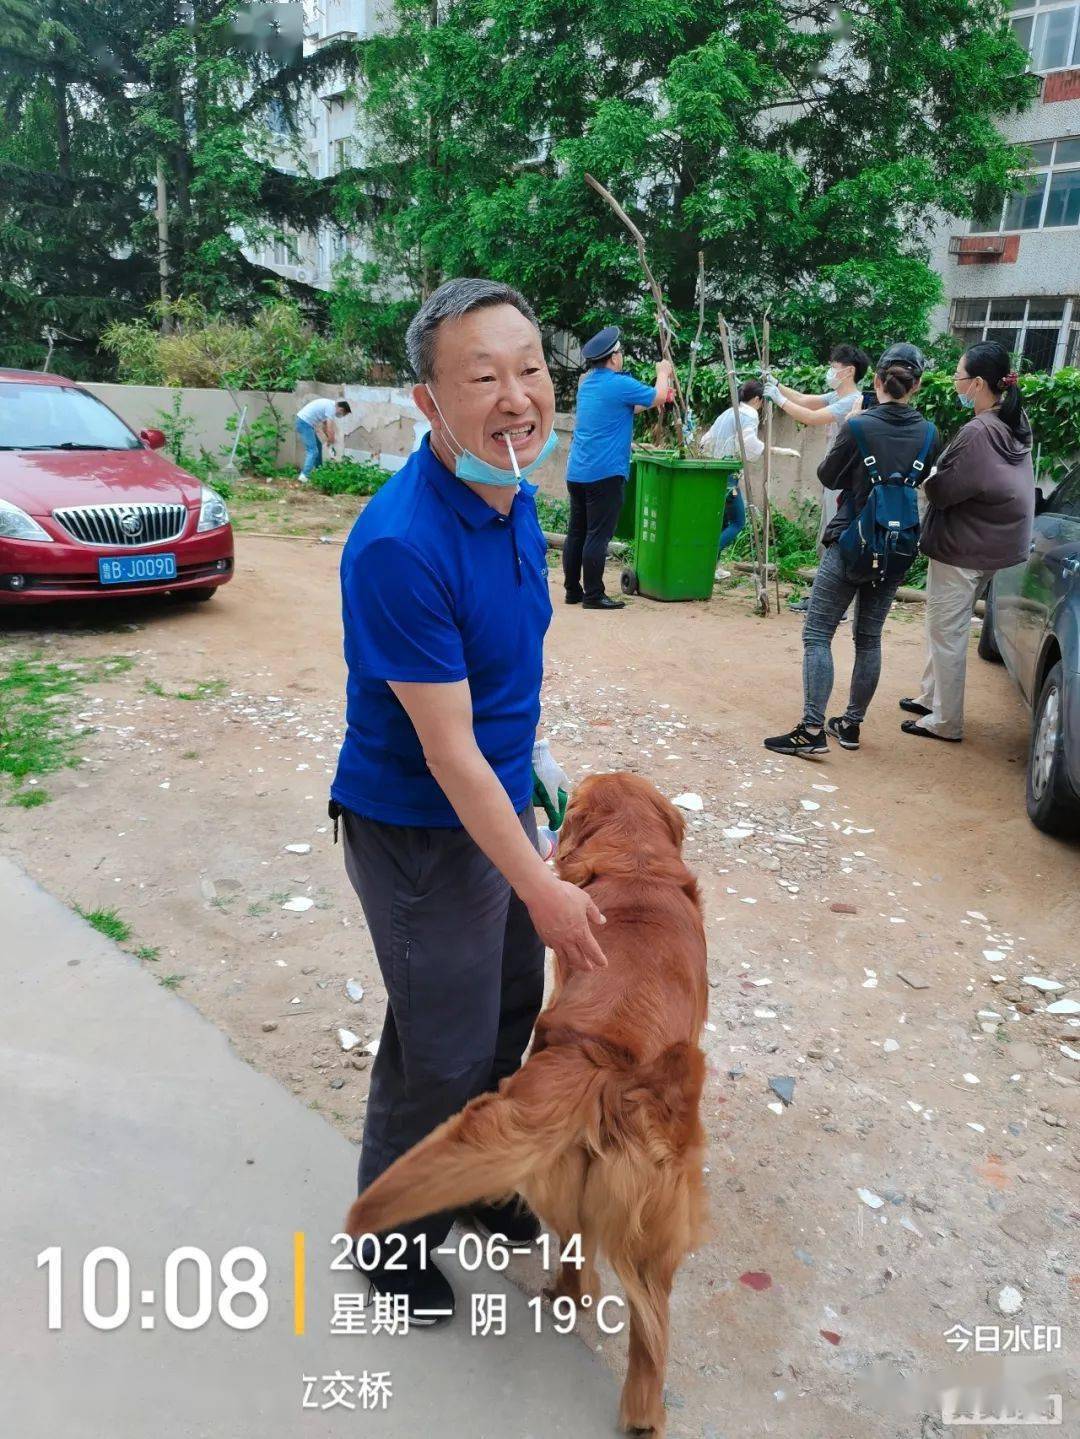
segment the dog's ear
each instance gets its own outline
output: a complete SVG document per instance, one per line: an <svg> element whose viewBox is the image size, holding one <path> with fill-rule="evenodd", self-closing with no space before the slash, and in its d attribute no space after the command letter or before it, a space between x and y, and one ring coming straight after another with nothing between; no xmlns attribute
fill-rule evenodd
<svg viewBox="0 0 1080 1439"><path fill-rule="evenodd" d="M583 813L580 805L570 804L558 834L558 843L556 853L556 870L560 878L567 882L580 886L585 884L594 877L595 871L584 850L587 825L583 823Z"/></svg>
<svg viewBox="0 0 1080 1439"><path fill-rule="evenodd" d="M665 797L653 788L650 798L654 808L659 814L663 820L674 844L681 853L686 831L686 821L682 813Z"/></svg>

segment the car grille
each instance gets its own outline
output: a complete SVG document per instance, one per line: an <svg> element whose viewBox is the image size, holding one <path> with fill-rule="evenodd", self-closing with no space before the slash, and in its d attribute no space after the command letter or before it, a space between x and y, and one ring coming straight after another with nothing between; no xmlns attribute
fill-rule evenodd
<svg viewBox="0 0 1080 1439"><path fill-rule="evenodd" d="M174 540L182 535L187 519L187 510L183 504L120 504L54 509L53 518L74 539L84 544L109 547L144 547Z"/></svg>

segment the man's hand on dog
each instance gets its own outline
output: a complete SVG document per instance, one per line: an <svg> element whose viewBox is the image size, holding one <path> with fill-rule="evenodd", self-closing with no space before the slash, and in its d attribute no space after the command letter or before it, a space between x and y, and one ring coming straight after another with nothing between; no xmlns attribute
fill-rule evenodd
<svg viewBox="0 0 1080 1439"><path fill-rule="evenodd" d="M587 971L606 967L607 961L589 924L600 926L607 922L590 897L580 888L549 874L537 893L523 897L538 935L568 969Z"/></svg>

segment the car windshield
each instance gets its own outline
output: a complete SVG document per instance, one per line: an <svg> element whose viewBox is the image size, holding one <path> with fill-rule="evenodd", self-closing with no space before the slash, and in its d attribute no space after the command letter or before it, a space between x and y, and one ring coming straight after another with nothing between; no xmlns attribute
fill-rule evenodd
<svg viewBox="0 0 1080 1439"><path fill-rule="evenodd" d="M0 450L54 449L131 450L140 448L140 441L109 409L89 393L75 388L44 384L0 381Z"/></svg>

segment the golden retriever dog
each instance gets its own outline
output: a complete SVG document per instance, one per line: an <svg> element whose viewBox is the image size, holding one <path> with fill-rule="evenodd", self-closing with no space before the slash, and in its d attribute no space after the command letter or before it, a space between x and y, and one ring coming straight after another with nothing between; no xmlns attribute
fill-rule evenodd
<svg viewBox="0 0 1080 1439"><path fill-rule="evenodd" d="M626 1433L666 1433L663 1393L669 1334L669 1296L677 1267L702 1234L704 1135L698 1112L706 1065L698 1040L707 1012L706 945L697 883L680 856L685 827L681 814L645 779L625 772L589 776L576 790L561 832L556 866L561 877L586 889L607 921L597 932L608 965L589 972L556 972L553 996L538 1020L528 1061L493 1092L478 1097L392 1165L354 1202L344 1226L350 1235L384 1232L431 1213L519 1193L563 1243L580 1234L584 1266L561 1265L556 1293L597 1298L596 1258L603 1253L624 1287L630 1314L628 1370L621 1397L620 1421Z"/></svg>

